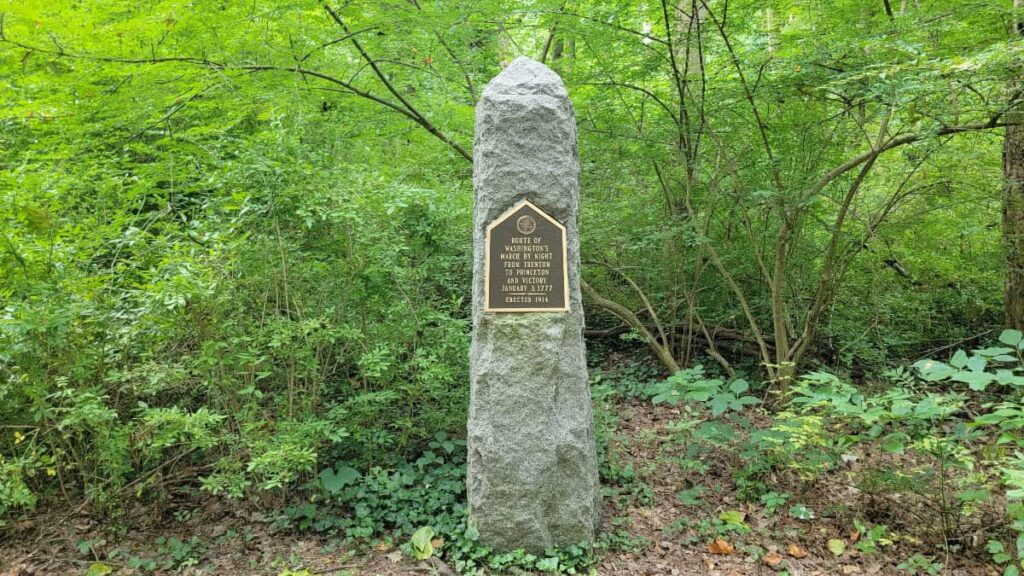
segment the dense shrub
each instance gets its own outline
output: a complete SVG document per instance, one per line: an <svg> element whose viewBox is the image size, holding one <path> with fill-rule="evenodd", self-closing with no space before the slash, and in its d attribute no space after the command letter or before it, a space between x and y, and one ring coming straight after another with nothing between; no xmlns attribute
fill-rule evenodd
<svg viewBox="0 0 1024 576"><path fill-rule="evenodd" d="M41 494L77 494L80 487L94 503L118 506L128 494L143 495L177 482L198 480L210 492L240 496L254 490L277 490L315 472L317 462L344 461L361 467L418 450L438 431L455 431L463 425L466 397L467 309L464 291L469 272L468 196L451 192L456 185L410 175L385 180L376 172L338 161L327 148L310 144L309 123L255 130L243 150L222 151L217 158L190 157L174 192L162 191L152 161L105 155L128 174L138 192L122 196L102 189L104 181L80 182L84 174L55 175L44 162L37 166L40 188L7 193L0 215L7 222L6 237L20 248L4 255L7 273L0 281L0 419L5 425L0 443L0 512L15 513L32 508ZM80 194L53 196L44 191L48 187L81 189Z"/></svg>

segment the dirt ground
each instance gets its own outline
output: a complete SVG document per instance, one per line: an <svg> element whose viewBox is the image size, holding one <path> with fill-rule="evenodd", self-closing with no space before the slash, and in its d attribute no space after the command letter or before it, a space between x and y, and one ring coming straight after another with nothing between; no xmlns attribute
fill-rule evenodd
<svg viewBox="0 0 1024 576"><path fill-rule="evenodd" d="M605 553L595 568L597 575L627 575L732 576L782 574L797 576L909 574L895 566L923 548L920 541L909 536L872 555L859 554L852 545L858 534L852 533L847 518L833 517L800 522L779 513L767 517L759 507L737 501L728 468L736 463L712 461L705 473L683 472L673 462L666 425L679 420L679 409L636 402L620 402L615 408L619 418L618 429L608 449L620 463L631 464L644 488L643 496L611 496L605 510L605 531L627 533L636 544ZM324 575L452 574L452 569L441 561L420 564L385 546L358 552L342 547L330 539L274 529L271 516L253 506L207 497L181 496L131 513L125 523L131 529L113 535L86 514L53 509L0 535L0 576L85 575L93 563L119 549L114 561L103 560L118 575L144 574L223 575L276 575L302 569ZM826 479L798 494L801 502L813 507L831 502L886 518L897 526L901 518L928 522L927 514L917 511L915 502L877 501L849 486ZM717 518L723 511L740 511L751 531L720 542L691 527L678 528L679 519ZM938 573L959 576L997 576L1001 572L985 563L985 555L977 546L965 552L935 558L946 566ZM698 482L715 490L716 497L685 505L676 494ZM194 565L172 570L161 569L160 562L176 555L189 558ZM851 544L839 557L827 549L829 539L840 539ZM158 566L131 567L131 558L156 558Z"/></svg>

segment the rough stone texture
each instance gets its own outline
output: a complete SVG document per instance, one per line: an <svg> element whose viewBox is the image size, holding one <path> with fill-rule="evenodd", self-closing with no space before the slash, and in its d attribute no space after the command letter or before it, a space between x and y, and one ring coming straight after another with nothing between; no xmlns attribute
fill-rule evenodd
<svg viewBox="0 0 1024 576"><path fill-rule="evenodd" d="M578 230L579 177L574 112L561 79L543 64L521 57L488 84L476 109L476 130L474 150L474 182L476 194L474 228L473 339L470 352L471 394L468 427L468 491L470 516L484 543L498 550L525 549L536 552L552 546L592 541L600 523L600 500L592 413L582 333L584 322L580 291ZM567 227L570 312L483 313L485 227L520 199L528 199Z"/></svg>

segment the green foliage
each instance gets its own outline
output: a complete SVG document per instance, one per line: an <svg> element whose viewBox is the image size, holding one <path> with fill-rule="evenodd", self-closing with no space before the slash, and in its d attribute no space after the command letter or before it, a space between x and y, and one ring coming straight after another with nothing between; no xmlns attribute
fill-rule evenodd
<svg viewBox="0 0 1024 576"><path fill-rule="evenodd" d="M448 535L456 533L464 523L465 459L465 442L450 439L443 433L438 433L416 462L404 462L388 468L375 466L363 474L347 467L336 470L325 467L313 483L318 493L316 499L286 508L286 517L299 528L331 533L341 532L346 539L358 541L387 535L395 537L411 537L420 527L429 526L439 534Z"/></svg>
<svg viewBox="0 0 1024 576"><path fill-rule="evenodd" d="M665 428L682 454L676 461L683 470L706 471L700 461L711 458L727 460L740 497L760 503L768 516L783 510L791 518L808 522L833 513L832 509L814 509L776 487L777 478L788 475L813 484L839 476L865 493L890 499L923 502L935 522L936 540L946 546L975 528L996 536L1008 529L1019 534L1024 526L1024 457L1015 451L1022 446L1020 394L1012 378L1024 370L1020 357L993 345L970 354L955 352L944 377L935 379L935 361L919 361L914 371L895 370L889 380L894 384L871 393L869 386L856 387L836 375L821 371L807 373L792 385L767 424L755 424L738 412L707 413L699 407L723 389L722 383L681 383L679 395L672 395L675 386L662 385L654 401L677 397L681 419ZM854 531L859 535L850 546L863 554L875 554L892 545L899 537L882 524L854 520ZM737 524L737 514L727 511L718 517L703 520L701 535L715 538ZM977 372L993 374L992 386L976 390L964 378L953 378L960 369L970 370L972 364ZM709 496L699 485L678 493L677 498L693 507ZM923 557L907 560L905 570L929 573ZM874 458L860 464L863 453L891 453L896 459ZM1005 510L993 505L994 494L1004 492L1009 503ZM1003 515L1004 523L993 529L986 525L994 516ZM1003 551L998 558L1015 561L1020 557ZM833 554L844 555L848 547L844 540L842 551L834 544ZM972 358L987 358L985 366ZM856 462L855 474L846 470ZM695 390L695 394L683 401L685 394ZM1013 337L1004 333L1003 342Z"/></svg>
<svg viewBox="0 0 1024 576"><path fill-rule="evenodd" d="M929 575L936 575L941 573L943 569L943 564L935 561L935 559L918 553L913 555L904 562L897 565L897 569L912 575L926 574Z"/></svg>
<svg viewBox="0 0 1024 576"><path fill-rule="evenodd" d="M543 557L520 550L499 554L478 542L479 534L467 521L465 502L465 442L448 438L444 433L438 433L416 460L397 464L389 468L375 467L363 473L348 467L324 469L314 482L315 496L308 501L289 505L284 511L285 522L295 528L342 536L347 543L361 545L376 541L405 541L401 548L415 560L425 560L435 555L444 556L462 573L514 568L571 574L575 574L589 566L595 557L589 547L573 546L548 551ZM600 543L601 548L628 545L628 538L611 536Z"/></svg>
<svg viewBox="0 0 1024 576"><path fill-rule="evenodd" d="M433 529L429 527L423 527L414 532L409 542L412 552L412 556L417 560L425 560L430 558L434 553L434 547L431 541L434 535Z"/></svg>
<svg viewBox="0 0 1024 576"><path fill-rule="evenodd" d="M102 562L96 562L89 565L85 573L85 576L105 576L113 572L114 568Z"/></svg>
<svg viewBox="0 0 1024 576"><path fill-rule="evenodd" d="M702 485L698 485L691 488L686 489L676 493L676 496L684 505L693 506L700 504L702 495L703 495L705 489Z"/></svg>
<svg viewBox="0 0 1024 576"><path fill-rule="evenodd" d="M23 509L32 509L36 504L37 498L25 482L25 475L32 476L36 472L37 463L29 454L29 458L22 457L15 460L8 460L4 455L0 454L0 527L7 523L3 518L7 516L7 512Z"/></svg>
<svg viewBox="0 0 1024 576"><path fill-rule="evenodd" d="M760 403L758 398L745 394L750 388L746 380L736 379L727 384L719 379L705 378L703 366L699 365L689 369L682 370L651 386L648 392L654 404L666 403L676 406L680 401L706 403L715 419L728 411L742 411L744 407Z"/></svg>
<svg viewBox="0 0 1024 576"><path fill-rule="evenodd" d="M110 142L79 153L66 172L48 158L15 163L24 186L3 189L0 216L7 239L17 252L0 251L11 274L0 274L0 391L0 421L17 427L27 441L0 438L0 516L34 507L39 495L77 487L97 505L118 507L127 493L146 496L158 469L166 477L194 465L213 464L213 471L199 480L209 492L239 497L254 491L276 491L310 478L322 461L369 465L382 453L408 454L418 450L436 431L460 429L465 407L466 304L460 287L468 278L468 246L462 231L469 217L469 200L445 174L370 170L364 162L376 152L344 138L349 129L305 105L312 100L261 98L235 115L222 115L223 93L211 92L218 104L194 100L174 120L195 128L189 134L142 136L124 150ZM90 132L125 137L122 111L95 101L92 121L55 132L38 125L38 146L59 146L69 154ZM95 85L109 87L125 79L114 69L93 78ZM11 168L15 152L29 153L20 148L5 151L3 170ZM7 122L5 138L21 128Z"/></svg>
<svg viewBox="0 0 1024 576"><path fill-rule="evenodd" d="M854 525L859 536L855 546L858 551L868 555L876 553L883 547L892 545L893 541L890 537L889 531L887 527L883 525L875 525L869 528L859 520L855 520Z"/></svg>
<svg viewBox="0 0 1024 576"><path fill-rule="evenodd" d="M750 531L750 527L746 524L745 520L746 514L742 512L734 510L727 510L719 514L718 519L723 523L724 531L731 531L746 532Z"/></svg>
<svg viewBox="0 0 1024 576"><path fill-rule="evenodd" d="M533 554L520 550L499 554L493 554L488 557L486 563L477 564L460 560L456 562L456 567L461 573L476 574L483 574L488 573L484 569L495 571L529 570L545 573L574 574L588 573L588 568L593 561L590 548L579 546L569 546L559 550L547 550L541 555Z"/></svg>
<svg viewBox="0 0 1024 576"><path fill-rule="evenodd" d="M986 551L993 555L993 560L998 564L1002 564L1010 560L1012 557L1007 554L1003 543L997 540L990 540L986 545Z"/></svg>
<svg viewBox="0 0 1024 576"><path fill-rule="evenodd" d="M706 472L714 457L728 462L741 500L761 505L766 513L806 519L813 513L779 476L812 482L838 475L865 450L885 452L891 463L859 471L853 482L866 492L927 500L948 546L999 497L1007 498L1005 547L989 554L1014 571L1024 554L1024 334L1007 329L989 346L893 368L998 326L1004 277L999 226L1000 138L975 131L1002 117L1019 74L1020 42L1006 40L1009 3L914 2L889 15L879 3L838 0L822 11L792 0L710 3L699 27L653 3L335 2L350 37L319 4L220 1L129 3L17 1L4 6L0 58L5 87L0 106L0 527L68 497L114 517L135 499L163 499L180 483L218 495L289 502L288 523L357 542L381 538L404 541L430 526L460 570L582 571L594 552L577 547L542 555L494 555L478 544L465 519L463 430L467 397L472 223L470 151L474 105L484 84L516 54L541 55L564 77L580 121L582 259L588 284L636 313L684 368L660 381L649 363L636 360L637 327L608 343L611 369L593 380L601 476L606 498L641 505L654 497L623 448L612 401L643 397L680 411L668 428L680 470ZM128 568L147 570L188 568L203 553L203 541L162 541L162 560L127 558ZM893 540L883 524L858 526L857 551L870 554ZM617 333L620 320L586 301L588 324ZM734 531L744 522L731 515L702 520L706 534ZM640 549L645 543L620 528L598 546ZM690 485L677 495L689 507L712 496L706 486ZM702 368L711 358L745 378L715 378ZM920 554L901 569L929 574L936 565ZM769 404L765 425L751 421L761 399Z"/></svg>
<svg viewBox="0 0 1024 576"><path fill-rule="evenodd" d="M788 513L790 517L799 520L810 520L815 518L815 512L803 504L795 504L789 508Z"/></svg>
<svg viewBox="0 0 1024 576"><path fill-rule="evenodd" d="M772 514L777 510L783 507L792 497L789 493L780 493L772 491L761 495L760 500L761 503L764 507L767 514Z"/></svg>
<svg viewBox="0 0 1024 576"><path fill-rule="evenodd" d="M160 535L156 540L158 554L165 559L163 565L163 569L179 569L197 565L199 561L205 553L205 545L196 535L185 541L175 537L166 538Z"/></svg>
<svg viewBox="0 0 1024 576"><path fill-rule="evenodd" d="M1008 366L1019 365L1021 361L1021 350L1024 346L1020 332L1016 330L1004 330L999 337L1000 342L1010 346L998 346L975 350L970 356L963 350L957 350L948 364L924 359L913 366L918 369L923 379L930 382L949 381L966 383L971 390L980 392L985 390L992 383L1008 386L1024 386L1024 376L1016 375Z"/></svg>
<svg viewBox="0 0 1024 576"><path fill-rule="evenodd" d="M626 360L621 364L617 364L610 370L605 370L594 376L591 387L607 384L610 386L609 393L613 388L616 395L628 398L644 397L648 396L652 382L658 379L660 372L657 366L650 362L642 361ZM588 342L587 350L588 356L601 351L601 342ZM602 358L598 357L594 364Z"/></svg>
<svg viewBox="0 0 1024 576"><path fill-rule="evenodd" d="M844 540L840 539L830 539L827 544L827 548L833 555L838 557L843 555L846 551L846 544Z"/></svg>

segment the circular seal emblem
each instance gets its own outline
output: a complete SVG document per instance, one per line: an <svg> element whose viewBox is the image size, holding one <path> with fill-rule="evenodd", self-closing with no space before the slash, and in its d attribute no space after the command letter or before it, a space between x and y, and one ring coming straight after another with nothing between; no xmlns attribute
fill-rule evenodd
<svg viewBox="0 0 1024 576"><path fill-rule="evenodd" d="M516 220L516 228L521 234L528 235L532 234L536 228L536 221L531 215L523 215Z"/></svg>

